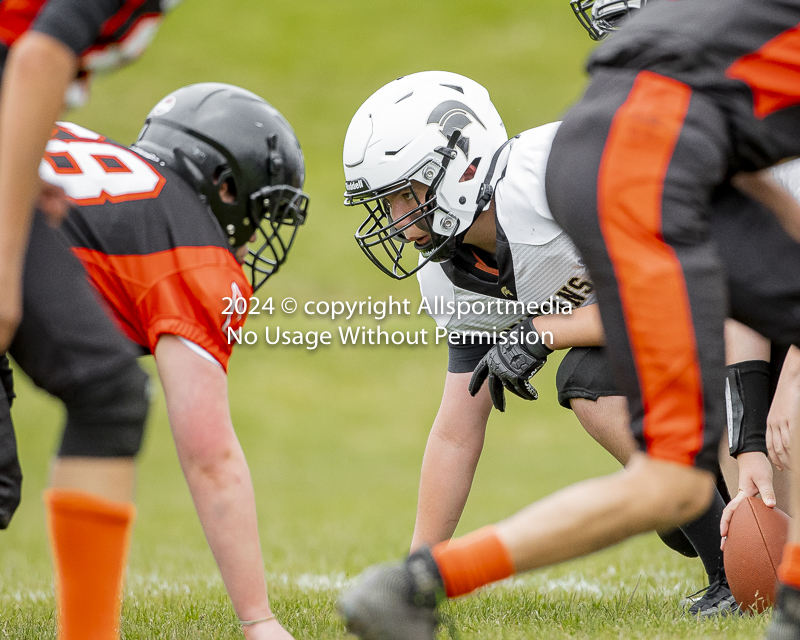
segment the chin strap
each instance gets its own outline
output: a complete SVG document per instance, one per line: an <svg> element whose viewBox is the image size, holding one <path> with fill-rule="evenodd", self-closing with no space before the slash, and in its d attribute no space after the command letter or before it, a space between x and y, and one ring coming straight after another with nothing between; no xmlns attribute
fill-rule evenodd
<svg viewBox="0 0 800 640"><path fill-rule="evenodd" d="M494 187L490 184L500 156L503 150L514 142L519 137L519 133L517 135L503 143L498 149L493 156L486 176L480 187L476 204L475 219L484 210L491 200L494 194Z"/></svg>
<svg viewBox="0 0 800 640"><path fill-rule="evenodd" d="M462 134L460 130L456 129L450 137L447 146L436 147L434 151L442 155L441 169L437 175L432 181L426 192L425 199L425 203L430 203L435 197L436 190L443 179L450 162L457 157L457 152L455 148ZM434 233L431 222L424 215L422 219L432 239ZM430 211L432 207L425 207L426 212Z"/></svg>
<svg viewBox="0 0 800 640"><path fill-rule="evenodd" d="M451 160L454 160L457 156L457 152L455 148L462 134L460 130L456 129L450 137L447 146L436 147L434 151L442 155L441 170L431 183L426 192L426 202L429 202L435 195L436 190L443 179L447 168Z"/></svg>

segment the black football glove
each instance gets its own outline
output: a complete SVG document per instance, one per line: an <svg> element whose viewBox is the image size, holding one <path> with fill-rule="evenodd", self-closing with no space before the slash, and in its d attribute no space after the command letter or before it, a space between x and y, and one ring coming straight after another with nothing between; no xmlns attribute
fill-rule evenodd
<svg viewBox="0 0 800 640"><path fill-rule="evenodd" d="M469 392L474 398L488 376L488 386L493 406L503 413L506 404L503 388L526 400L536 400L539 394L529 381L544 365L548 356L553 350L544 345L533 325L533 318L527 318L508 331L506 342L499 342L491 348L475 368L468 387ZM531 344L527 341L529 335ZM530 334L536 334L535 338Z"/></svg>

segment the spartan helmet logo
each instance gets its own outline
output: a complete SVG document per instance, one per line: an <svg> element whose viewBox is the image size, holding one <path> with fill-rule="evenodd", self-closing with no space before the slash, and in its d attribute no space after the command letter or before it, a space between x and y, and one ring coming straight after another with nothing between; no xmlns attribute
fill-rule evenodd
<svg viewBox="0 0 800 640"><path fill-rule="evenodd" d="M426 124L438 123L440 126L440 133L448 140L456 129L462 131L462 135L457 141L456 146L464 153L466 157L469 157L469 138L463 135L464 129L473 122L469 115L483 127L486 128L475 113L467 106L460 102L456 101L447 101L438 105L431 113Z"/></svg>

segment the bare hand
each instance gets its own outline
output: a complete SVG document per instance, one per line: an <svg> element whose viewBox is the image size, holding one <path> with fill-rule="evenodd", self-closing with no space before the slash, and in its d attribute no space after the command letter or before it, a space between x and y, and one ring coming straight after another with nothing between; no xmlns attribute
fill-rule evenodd
<svg viewBox="0 0 800 640"><path fill-rule="evenodd" d="M775 507L776 503L773 481L773 469L768 457L760 452L748 452L740 454L737 458L739 469L739 489L737 494L724 509L720 525L720 531L722 538L721 548L724 548L725 540L734 511L743 500L748 497L753 497L760 494L765 505L771 508Z"/></svg>

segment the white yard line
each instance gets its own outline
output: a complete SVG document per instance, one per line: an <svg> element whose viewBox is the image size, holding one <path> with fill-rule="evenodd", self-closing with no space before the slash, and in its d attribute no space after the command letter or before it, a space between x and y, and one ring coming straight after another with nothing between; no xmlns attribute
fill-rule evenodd
<svg viewBox="0 0 800 640"><path fill-rule="evenodd" d="M640 575L647 578L638 588L638 592L651 591L681 593L695 587L687 581L687 576L683 573L660 571L646 575L640 572L628 575L622 580L617 568L611 564L601 578L588 580L579 572L554 577L548 572L513 577L488 587L493 590L528 590L544 593L570 593L599 597L611 595L615 592L633 590ZM125 594L129 597L150 597L188 595L195 591L203 589L225 589L219 575L190 575L181 580L168 579L156 573L134 574L128 576ZM268 585L280 585L297 589L303 592L340 592L354 583L355 578L341 572L329 574L302 573L298 575L266 573ZM53 599L51 590L41 588L0 592L0 601L37 602Z"/></svg>

